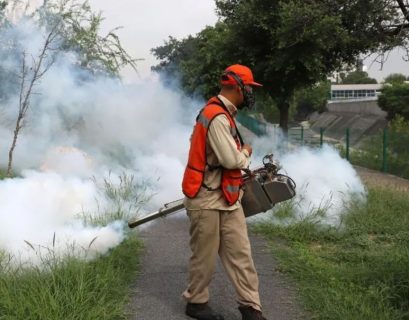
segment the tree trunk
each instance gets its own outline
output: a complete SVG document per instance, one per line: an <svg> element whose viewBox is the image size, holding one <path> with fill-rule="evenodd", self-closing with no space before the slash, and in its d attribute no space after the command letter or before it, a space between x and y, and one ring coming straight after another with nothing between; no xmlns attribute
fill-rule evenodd
<svg viewBox="0 0 409 320"><path fill-rule="evenodd" d="M14 135L11 147L9 151L9 155L7 173L7 177L11 177L12 175L12 169L13 153L16 146L17 138L21 127L20 124L22 119L21 114L20 114L17 120L16 125L14 132Z"/></svg>
<svg viewBox="0 0 409 320"><path fill-rule="evenodd" d="M279 122L280 127L287 136L288 130L289 112L290 104L287 102L280 102L278 106L278 107L280 111L280 124Z"/></svg>

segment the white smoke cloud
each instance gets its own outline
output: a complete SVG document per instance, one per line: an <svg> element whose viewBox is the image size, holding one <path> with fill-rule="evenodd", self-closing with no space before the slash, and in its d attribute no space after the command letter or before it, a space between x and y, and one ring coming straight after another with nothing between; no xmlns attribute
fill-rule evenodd
<svg viewBox="0 0 409 320"><path fill-rule="evenodd" d="M1 181L0 186L0 241L1 249L15 256L24 263L39 263L41 258L40 253L52 249L58 254L77 254L91 259L98 253L102 254L122 241L124 236L118 222L102 227L86 226L78 216L86 210L93 212L98 212L96 199L95 184L90 180L85 180L73 177L67 178L55 173L45 173L34 171L24 171L22 177ZM78 250L83 248L90 250Z"/></svg>
<svg viewBox="0 0 409 320"><path fill-rule="evenodd" d="M117 80L104 77L96 78L72 64L74 54L68 52L60 55L36 87L25 124L18 139L14 155L14 168L22 172L20 177L0 181L0 251L5 251L20 259L24 263L36 263L40 261L37 249L46 251L51 248L58 254L74 254L86 258L92 258L118 245L124 238L125 225L120 220L103 227L86 225L80 215L95 215L110 209L110 205L95 182L110 176L112 181L120 181L119 177L122 173L134 177L136 183L146 185L146 193L153 196L149 209L181 197L180 182L186 158L192 118L200 105L184 99L175 91L163 87L159 81L141 80L130 85L123 85ZM18 94L0 102L0 167L6 167L18 108ZM40 30L31 24L21 23L10 31L29 56L36 57L44 39ZM8 59L7 68L15 73L19 72L18 60ZM33 35L27 47L26 40ZM9 36L2 34L3 40Z"/></svg>
<svg viewBox="0 0 409 320"><path fill-rule="evenodd" d="M287 141L279 128L270 128L267 136L260 138L255 138L252 142L256 151L255 157L256 163L260 163L263 156L268 153L273 153L275 160L278 160L282 168L281 173L286 173L297 183L296 196L293 201L296 216L296 220L307 218L313 218L319 223L335 225L339 225L342 220L342 216L348 204L354 200L364 200L366 196L366 191L364 185L351 164L340 156L338 151L332 147L324 144L323 148L296 147L287 142ZM319 212L324 215L317 214Z"/></svg>
<svg viewBox="0 0 409 320"><path fill-rule="evenodd" d="M14 156L14 166L22 172L20 177L0 181L0 249L20 258L24 262L38 262L39 257L29 244L37 248L51 248L61 255L74 253L84 258L92 258L118 245L124 238L124 222L117 221L102 227L90 226L83 222L81 214L99 214L109 207L108 201L104 198L92 177L98 181L111 174L114 181L119 181L119 175L125 173L134 176L137 182L146 186L148 195L155 195L145 210L156 209L164 203L182 197L180 184L187 156L189 138L195 115L202 104L184 99L177 91L165 87L151 76L148 80L140 79L130 85L123 85L117 80L101 77L96 79L73 65L73 53L68 52L60 55L35 90L30 111L18 141ZM287 154L281 153L277 154L288 174L293 177L299 186L307 186L300 207L299 215L305 214L314 206L318 206L328 198L335 204L328 215L338 218L342 201L347 201L350 191L362 191L363 187L350 165L341 159L333 150L324 148L321 152L303 149ZM13 95L6 101L0 101L0 164L3 168L7 163L7 155L10 147L18 105L18 95ZM26 22L11 30L12 35L20 39L20 44L28 54L35 57L43 39L41 31ZM278 135L254 141L254 148L259 154L252 163L259 164L263 154L281 143ZM15 73L19 71L18 61L11 56L0 62L1 67ZM2 34L1 39L11 36Z"/></svg>
<svg viewBox="0 0 409 320"><path fill-rule="evenodd" d="M356 172L350 163L346 160L341 158L338 151L325 144L322 149L311 149L304 147L283 156L282 161L286 171L296 182L298 186L298 194L295 200L297 204L295 208L299 217L303 218L315 213L321 209L325 211L325 215L321 217L320 222L338 225L346 207L352 200L363 199L365 195L365 188Z"/></svg>

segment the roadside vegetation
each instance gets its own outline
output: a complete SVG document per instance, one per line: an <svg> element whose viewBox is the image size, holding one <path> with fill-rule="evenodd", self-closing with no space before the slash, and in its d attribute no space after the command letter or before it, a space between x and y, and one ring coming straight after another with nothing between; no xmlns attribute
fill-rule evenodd
<svg viewBox="0 0 409 320"><path fill-rule="evenodd" d="M120 69L126 65L136 69L136 60L128 54L122 46L114 28L104 36L101 31L102 14L93 11L87 0L56 0L46 1L33 12L21 12L23 21L29 22L45 35L43 43L38 43L40 50L36 52L30 52L28 46L34 46L21 38L14 22L9 20L7 9L13 10L20 2L16 0L0 1L0 32L3 42L9 45L0 47L0 57L7 61L6 66L0 65L0 99L3 103L2 108L17 110L5 114L16 114L16 118L9 121L10 125L4 127L15 133L9 153L8 169L0 168L0 181L7 176L13 178L17 173L12 165L14 147L18 147L17 138L25 129L22 123L30 122L29 109L35 110L36 104L32 100L33 93L45 95L48 93L36 91L43 75L47 73L62 53L70 52L70 64L83 74L81 82L92 81L98 77L120 78ZM130 293L129 285L136 275L141 242L134 233L129 233L120 245L92 261L86 261L77 257L73 252L60 257L53 248L42 248L46 253L36 253L41 259L41 264L18 264L19 257L11 255L0 248L0 319L14 320L31 319L125 319L127 299ZM111 206L100 213L79 217L85 224L103 226L113 221L121 220L126 221L131 208L139 206L144 198L139 196L144 189L131 177L122 174L116 184L107 179L102 183L102 190ZM20 100L11 98L18 95ZM17 104L11 103L18 100Z"/></svg>
<svg viewBox="0 0 409 320"><path fill-rule="evenodd" d="M131 292L130 285L134 280L137 274L139 259L139 253L143 246L136 233L124 230L127 238L117 247L91 261L81 259L70 253L60 257L52 247L40 252L36 251L37 256L40 257L41 263L36 265L18 264L16 258L0 250L0 319L14 320L27 319L127 319L127 306ZM104 179L100 187L103 194L110 201L111 205L105 213L95 214L91 216L80 216L86 224L104 226L114 221L128 221L130 212L135 212L148 198L144 196L145 192L143 187L136 182L133 176L122 174L118 183L114 183L110 177ZM36 250L28 241L28 246Z"/></svg>
<svg viewBox="0 0 409 320"><path fill-rule="evenodd" d="M94 261L88 262L72 257L61 259L50 257L44 259L44 264L38 267L11 269L7 267L8 259L7 255L0 255L0 310L0 319L104 319L108 320L117 319L126 319L125 307L128 302L130 291L129 286L136 276L141 241L133 234L127 238L123 243L106 255Z"/></svg>
<svg viewBox="0 0 409 320"><path fill-rule="evenodd" d="M357 147L352 149L351 152L350 159L353 164L376 170L383 170L384 148L384 141L386 141L386 172L408 179L409 179L409 151L407 146L409 145L409 122L400 116L396 116L389 124L386 132L386 136L384 136L384 130L381 130L377 133L368 137L361 141Z"/></svg>
<svg viewBox="0 0 409 320"><path fill-rule="evenodd" d="M269 239L272 253L278 259L281 271L290 275L297 283L306 306L314 319L332 319L336 320L357 319L408 319L409 309L409 234L409 200L406 193L378 188L369 188L367 203L355 202L348 207L344 216L342 226L323 226L310 221L301 221L287 226L270 223L259 224L254 228ZM276 217L284 218L288 216L288 208L284 207L276 213Z"/></svg>

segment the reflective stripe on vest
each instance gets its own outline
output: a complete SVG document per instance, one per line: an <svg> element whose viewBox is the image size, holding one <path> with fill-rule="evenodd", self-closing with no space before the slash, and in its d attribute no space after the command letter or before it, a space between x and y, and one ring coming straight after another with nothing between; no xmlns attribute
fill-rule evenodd
<svg viewBox="0 0 409 320"><path fill-rule="evenodd" d="M208 129L211 119L206 118L204 114L201 112L199 116L197 121L201 123L206 129Z"/></svg>
<svg viewBox="0 0 409 320"><path fill-rule="evenodd" d="M226 115L230 125L230 131L236 143L238 150L242 150L236 124L234 120L218 98L214 97L208 101L207 105L200 111L192 135L188 161L183 178L182 187L184 194L189 198L193 198L197 196L203 184L204 178L204 174L207 163L206 154L206 145L208 130L211 123L218 115L222 114ZM238 201L240 193L240 189L242 182L242 175L240 169L228 169L222 168L222 176L221 187L224 197L229 205L232 205Z"/></svg>
<svg viewBox="0 0 409 320"><path fill-rule="evenodd" d="M240 186L228 185L227 184L226 189L229 193L234 193L239 192L240 188Z"/></svg>

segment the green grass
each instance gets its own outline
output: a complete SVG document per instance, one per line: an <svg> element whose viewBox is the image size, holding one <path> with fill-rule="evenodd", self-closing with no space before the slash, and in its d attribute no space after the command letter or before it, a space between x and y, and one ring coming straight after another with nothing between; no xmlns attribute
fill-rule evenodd
<svg viewBox="0 0 409 320"><path fill-rule="evenodd" d="M0 170L0 180L1 180L5 178L6 178L6 171L1 169Z"/></svg>
<svg viewBox="0 0 409 320"><path fill-rule="evenodd" d="M53 248L45 251L47 256L41 255L41 266L30 266L16 265L15 260L0 250L0 320L97 320L127 319L127 306L131 292L130 287L136 277L139 255L142 244L135 234L129 232L126 239L118 246L106 254L92 261L87 261L71 256L60 257L54 253ZM133 177L122 174L119 179L119 183L114 183L108 178L104 180L101 186L95 181L101 192L107 198L111 205L107 209L92 215L84 214L80 216L86 224L103 226L115 220L127 220L131 212L135 213L145 199L143 185L138 184ZM0 180L2 176L0 171Z"/></svg>
<svg viewBox="0 0 409 320"><path fill-rule="evenodd" d="M59 260L49 260L46 267L31 267L27 269L3 271L0 274L0 319L14 320L31 319L51 319L55 320L70 319L84 320L89 319L126 319L126 306L130 292L130 285L136 276L138 261L138 254L141 244L135 236L131 236L107 255L91 262L86 262L73 257Z"/></svg>
<svg viewBox="0 0 409 320"><path fill-rule="evenodd" d="M286 226L281 226L269 223L260 224L255 227L256 231L266 236L270 241L272 253L278 259L281 271L287 273L297 281L306 307L310 312L312 319L335 319L339 320L360 319L382 320L391 319L409 319L409 198L407 194L383 189L370 189L367 203L353 203L343 218L344 223L343 228L325 227L306 221Z"/></svg>
<svg viewBox="0 0 409 320"><path fill-rule="evenodd" d="M409 152L407 147L409 143L409 123L399 116L389 123L386 134L386 140L384 140L384 131L381 130L375 134L366 137L360 141L358 146L350 150L350 159L351 163L376 170L382 170L384 165L383 161L384 141L386 144L386 168L387 172L404 178L409 178Z"/></svg>

